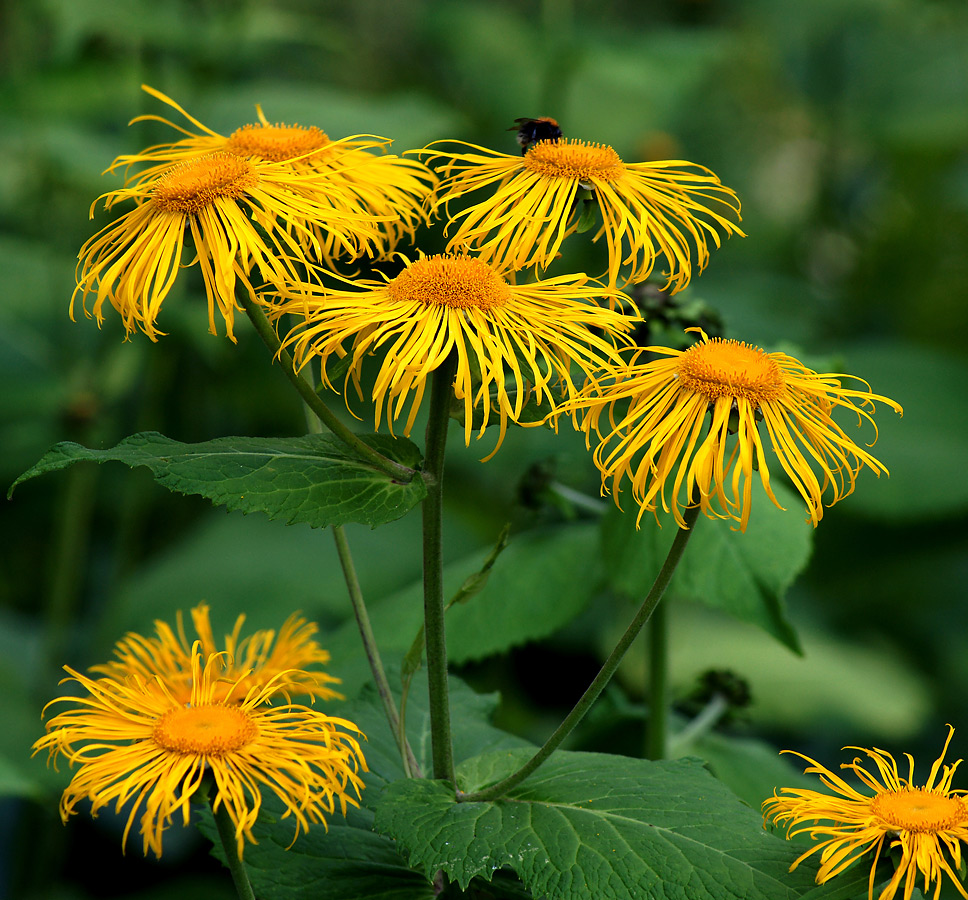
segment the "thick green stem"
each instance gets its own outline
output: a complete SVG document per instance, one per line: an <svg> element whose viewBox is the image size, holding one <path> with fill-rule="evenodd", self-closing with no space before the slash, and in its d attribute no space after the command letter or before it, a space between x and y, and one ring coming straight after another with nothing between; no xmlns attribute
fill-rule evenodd
<svg viewBox="0 0 968 900"><path fill-rule="evenodd" d="M423 502L423 562L425 634L429 691L433 769L433 777L455 783L455 776L450 721L442 571L442 485L447 431L457 360L453 354L432 376L429 418L426 431L424 474L428 492Z"/></svg>
<svg viewBox="0 0 968 900"><path fill-rule="evenodd" d="M357 455L398 481L408 484L416 474L414 470L382 455L363 441L350 429L342 423L320 398L310 383L300 376L289 353L283 348L278 336L259 305L243 291L239 291L238 298L257 332L305 403L328 429L347 444Z"/></svg>
<svg viewBox="0 0 968 900"><path fill-rule="evenodd" d="M667 743L669 697L668 680L668 604L659 604L649 621L647 631L649 686L649 714L646 731L646 754L649 759L658 760L666 757Z"/></svg>
<svg viewBox="0 0 968 900"><path fill-rule="evenodd" d="M688 508L684 516L687 527L679 529L660 571L636 615L592 682L570 712L547 741L524 766L501 781L479 791L468 793L458 792L457 799L462 802L472 802L492 800L502 796L534 772L561 744L586 714L616 671L623 657L643 626L655 610L669 583L692 533L694 524L699 513L699 506Z"/></svg>
<svg viewBox="0 0 968 900"><path fill-rule="evenodd" d="M371 625L343 526L334 525L332 530L345 580L364 648L377 689L384 707L386 717L400 749L403 762L408 777L421 777L421 771L401 726L400 716L396 707Z"/></svg>
<svg viewBox="0 0 968 900"><path fill-rule="evenodd" d="M239 856L234 824L224 803L219 804L217 810L213 802L212 806L214 818L218 833L226 858L226 863L230 871L238 896L240 900L255 900L255 896L242 862Z"/></svg>

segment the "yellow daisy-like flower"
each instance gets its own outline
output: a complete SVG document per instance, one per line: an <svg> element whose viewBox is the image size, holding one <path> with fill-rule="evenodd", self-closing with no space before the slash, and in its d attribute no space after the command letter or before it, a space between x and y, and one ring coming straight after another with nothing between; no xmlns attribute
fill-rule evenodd
<svg viewBox="0 0 968 900"><path fill-rule="evenodd" d="M844 871L869 851L874 850L869 883L869 899L873 900L877 858L883 848L900 848L902 856L892 879L878 896L878 900L893 900L903 882L903 900L910 900L919 874L923 876L923 892L926 896L934 882L934 900L940 896L943 874L949 877L963 898L968 896L956 872L962 865L961 841L968 841L968 805L961 790L951 790L952 779L961 759L950 765L942 764L954 730L951 725L940 757L933 763L928 780L922 788L914 785L914 759L907 753L909 769L907 778L900 776L895 759L883 750L854 747L844 748L861 751L875 764L877 775L863 766L859 757L840 768L850 770L875 794L867 797L831 771L803 754L795 753L810 764L805 772L819 775L822 782L839 796L808 790L786 788L763 803L765 819L777 825L786 824L788 837L803 833L822 840L797 859L790 870L818 851L822 862L815 881L822 884Z"/></svg>
<svg viewBox="0 0 968 900"><path fill-rule="evenodd" d="M106 664L91 667L92 672L120 680L134 674L150 686L159 683L178 701L188 703L192 688L192 648L195 640L199 641L203 658L216 657L221 670L216 676L215 695L219 702L240 702L253 687L263 690L284 672L286 690L325 700L343 697L328 685L339 683L340 679L321 671L309 671L306 667L328 663L331 655L312 638L318 627L295 613L290 616L276 634L275 630L260 630L240 640L245 615L239 615L231 632L225 636L223 647L219 648L213 634L208 605L201 604L190 611L197 638L189 640L186 634L182 612L176 612L176 629L159 620L155 621L156 637L145 637L133 632L126 635L115 647L115 659Z"/></svg>
<svg viewBox="0 0 968 900"><path fill-rule="evenodd" d="M346 290L296 284L286 291L276 311L293 313L305 319L288 337L300 366L319 356L323 383L334 390L325 370L330 357L352 354L343 391L352 380L361 398L360 372L365 356L382 351L382 359L372 392L377 430L384 414L391 428L412 396L403 434L410 434L429 376L453 353L458 357L454 390L464 409L465 441L470 444L475 410L480 410L480 438L496 410L500 425L499 448L509 420L517 420L531 394L539 404L556 399L558 389L567 397L577 393L569 371L572 361L587 375L603 366L620 362L615 346L631 327L632 318L594 305L597 298L620 304L628 298L581 275L564 276L522 285L510 284L493 266L464 254L443 254L410 261L398 275L383 282L359 280Z"/></svg>
<svg viewBox="0 0 968 900"><path fill-rule="evenodd" d="M547 268L557 256L563 240L577 229L580 221L575 210L583 190L592 192L603 220L593 239L605 238L608 252L608 285L616 285L622 266L627 266L626 281L639 283L650 275L660 254L670 265L664 290L678 291L688 285L694 266L700 273L709 260L709 240L720 246L720 232L744 234L727 216L739 217L740 205L734 191L724 185L709 169L681 160L626 164L611 146L563 139L536 143L522 156L511 156L474 145L453 142L479 152L457 153L426 148L418 153L443 161L443 178L437 190L435 208L448 208L454 200L479 189L495 189L492 196L457 213L452 219L459 224L446 249L469 247L479 249L482 257L513 269L532 267Z"/></svg>
<svg viewBox="0 0 968 900"><path fill-rule="evenodd" d="M740 341L708 338L700 329L687 329L700 332L702 341L683 351L662 347L643 348L625 371L616 371L613 383L593 382L582 399L562 406L559 411L587 410L581 428L601 434L600 419L607 408L609 431L594 452L595 461L617 500L622 479L628 474L641 516L645 511L672 510L678 526L685 527L682 511L697 490L701 510L706 516L734 519L744 531L750 514L753 472L757 471L768 496L780 509L770 484L770 463L757 424L763 420L775 458L806 502L810 520L815 527L822 518L825 492L830 506L853 491L859 471L866 465L878 475L888 470L866 451L854 443L832 417L833 409L844 407L873 426L874 401L885 403L901 414L902 408L892 399L872 393L867 382L850 375L819 374L783 352L769 353ZM846 389L841 381L850 377L867 390ZM644 352L660 357L645 363L636 362ZM615 405L627 401L627 410L616 412Z"/></svg>
<svg viewBox="0 0 968 900"><path fill-rule="evenodd" d="M168 167L158 177L104 195L107 206L131 198L137 205L86 242L79 253L77 284L71 302L71 316L79 294L87 314L86 295L95 294L92 314L101 325L106 300L120 312L128 334L140 327L153 341L157 339L156 319L181 267L186 232L190 232L208 300L210 332L216 333L215 307L224 318L227 336L234 340L235 291L237 280L253 300L258 299L249 276L256 269L262 281L274 283L302 276L299 265L310 267L307 247L317 256L323 252L308 222L323 223L333 239L355 255L362 236L374 227L366 219L352 218L321 204L322 194L311 178L293 172L286 164L261 162L218 150Z"/></svg>
<svg viewBox="0 0 968 900"><path fill-rule="evenodd" d="M258 122L244 125L225 137L210 129L164 94L144 84L141 88L177 111L201 133L194 133L158 115L139 116L131 122L159 121L186 135L184 140L152 146L140 152L117 157L109 170L153 162L130 179L130 183L142 185L155 179L167 166L218 150L259 161L284 163L301 175L312 178L325 193L325 203L346 214L374 218L374 229L364 232L358 252L378 256L391 252L403 235L414 240L417 227L428 222L423 203L436 180L432 172L421 163L385 153L389 140L364 134L334 141L318 127L269 123L257 105ZM311 227L322 248L322 258L331 263L345 250L325 227Z"/></svg>
<svg viewBox="0 0 968 900"><path fill-rule="evenodd" d="M222 664L217 653L203 661L197 642L191 657L192 689L188 704L138 677L91 679L65 666L65 671L87 692L84 697L63 696L51 702L76 703L78 707L58 714L47 723L47 734L33 745L35 753L45 749L52 759L60 755L79 768L60 800L60 814L65 823L82 800L90 800L92 816L113 802L117 811L131 803L123 838L124 844L139 812L144 851L161 855L163 832L177 814L188 825L191 802L209 772L214 780L212 800L214 810L224 806L234 824L238 852L241 858L245 840L253 842L252 827L260 814L262 786L277 795L295 821L295 837L339 808L344 816L348 805L357 806L363 783L359 773L367 769L358 741L347 732L360 733L353 723L294 704L266 706L271 695L290 686L285 672L261 688L253 687L239 704L220 701Z"/></svg>

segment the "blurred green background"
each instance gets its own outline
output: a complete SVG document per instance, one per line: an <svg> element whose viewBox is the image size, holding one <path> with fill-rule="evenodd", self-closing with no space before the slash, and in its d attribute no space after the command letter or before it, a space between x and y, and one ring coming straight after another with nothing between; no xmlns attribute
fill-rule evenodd
<svg viewBox="0 0 968 900"><path fill-rule="evenodd" d="M820 368L857 374L905 407L903 420L882 407L876 455L891 469L890 479L862 475L856 493L828 512L815 533L813 558L786 598L805 652L800 658L758 628L682 600L672 607L674 690L683 699L709 666L729 667L749 681L754 701L731 733L801 750L836 765L844 743L915 751L924 770L940 749L945 721L955 725L954 757L967 754L968 410L968 8L962 0L544 0L357 0L351 4L305 0L8 0L0 4L0 478L7 486L59 439L107 447L134 431L155 429L184 442L234 434L287 435L304 429L301 409L253 336L240 329L239 345L208 335L196 271L186 272L166 304L160 324L170 335L154 345L139 334L125 343L120 322L110 313L104 327L67 318L77 249L107 218L87 218L92 201L119 181L100 174L115 156L171 137L161 124L125 125L136 114L168 112L138 88L145 81L224 134L252 120L257 102L271 121L318 125L332 137L368 132L392 138L395 153L453 137L517 153L509 127L516 116L553 115L570 136L611 144L627 159L676 158L703 162L740 193L747 238L728 241L687 294L720 311L727 336L793 352ZM108 813L59 825L55 803L67 777L26 758L64 663L81 668L104 659L121 633L206 600L221 631L243 610L254 628L276 626L295 608L318 620L350 694L364 677L329 535L222 511L197 498L170 495L142 471L86 466L26 483L3 508L0 583L0 894L18 898L229 897L230 886L193 832L169 831L162 861L142 861L137 839L121 857L118 821ZM515 431L493 461L451 436L446 556L453 561L490 547L505 521L519 534L584 514L546 503L546 475L596 495L595 470L576 435ZM610 633L632 608L613 591L587 592L568 623L549 623L545 639L457 667L478 689L503 691L502 725L542 739L593 673ZM417 514L378 530L349 530L369 601L402 596L419 575ZM581 746L635 752L643 694L640 656L580 739ZM439 230L421 242L429 252L440 247ZM526 589L542 591L541 567ZM750 797L771 788L752 779Z"/></svg>

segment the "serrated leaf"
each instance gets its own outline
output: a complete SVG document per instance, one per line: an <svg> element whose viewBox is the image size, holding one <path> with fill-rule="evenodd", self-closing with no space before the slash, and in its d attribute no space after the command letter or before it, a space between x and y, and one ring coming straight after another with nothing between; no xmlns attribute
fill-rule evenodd
<svg viewBox="0 0 968 900"><path fill-rule="evenodd" d="M763 829L761 816L740 801L695 760L652 761L600 754L559 752L504 798L490 802L458 803L445 782L418 780L396 782L387 787L377 807L375 827L396 839L412 863L428 876L439 869L464 888L476 876L487 878L500 867L514 870L534 895L556 900L586 900L590 897L622 900L647 897L651 900L793 900L812 887L813 870L805 862L792 874L787 869L802 851ZM494 782L526 761L528 753L508 752L475 757L458 768L459 787L468 792Z"/></svg>
<svg viewBox="0 0 968 900"><path fill-rule="evenodd" d="M282 818L284 808L278 799L266 792L260 817L252 831L258 843L246 845L243 858L246 870L257 896L263 900L369 900L433 900L433 886L428 880L408 866L389 839L373 832L370 826L372 815L368 810L351 810L345 820L337 814L329 818L328 830L316 825L292 843L292 820ZM215 843L212 853L224 862L224 854L218 842L210 810L200 810L200 829Z"/></svg>
<svg viewBox="0 0 968 900"><path fill-rule="evenodd" d="M355 701L327 704L327 711L351 721L367 736L362 748L369 767L359 809L349 809L345 818L336 813L328 818L328 831L316 825L292 844L293 826L291 818L282 819L283 807L270 792L264 792L264 810L253 830L259 844L245 846L244 863L259 900L431 900L434 896L432 881L406 864L392 838L374 832L372 806L384 785L405 777L397 744L387 724L382 703L375 689L370 686ZM490 750L520 748L528 743L493 727L489 720L498 702L496 695L479 695L453 677L450 681L456 759L464 759L486 748ZM430 768L430 730L426 680L418 677L408 727L410 742L421 765ZM215 843L214 854L224 860L210 813L201 810L200 829Z"/></svg>
<svg viewBox="0 0 968 900"><path fill-rule="evenodd" d="M741 620L758 625L796 653L801 653L800 642L786 614L784 594L808 562L812 548L813 528L802 519L802 499L784 484L773 484L774 493L786 510L775 508L758 485L754 487L753 510L746 533L732 530L728 521L700 518L669 588L670 596L693 600L723 610ZM635 509L622 512L612 509L602 522L603 554L612 587L637 601L646 595L670 547L677 530L670 517L664 517L661 529L650 516L644 516L639 530L635 530Z"/></svg>
<svg viewBox="0 0 968 900"><path fill-rule="evenodd" d="M291 438L226 437L195 444L180 443L155 432L145 432L128 437L110 450L95 450L69 441L58 444L12 484L8 497L20 483L42 474L63 469L80 461L118 461L132 467L147 466L159 483L174 491L205 496L216 504L247 513L259 511L292 524L302 521L316 527L356 522L375 526L401 517L422 499L426 491L422 478L416 477L408 484L400 483L354 455L335 436L314 434ZM410 441L366 434L361 439L388 457L413 468L420 463L420 453Z"/></svg>

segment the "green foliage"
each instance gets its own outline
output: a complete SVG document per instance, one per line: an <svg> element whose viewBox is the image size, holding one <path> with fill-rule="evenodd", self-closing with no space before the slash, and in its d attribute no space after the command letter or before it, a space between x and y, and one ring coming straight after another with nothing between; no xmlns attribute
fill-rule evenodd
<svg viewBox="0 0 968 900"><path fill-rule="evenodd" d="M423 480L416 476L409 484L401 484L351 453L341 441L328 435L309 435L287 439L234 437L217 439L196 444L185 444L152 432L130 436L111 450L93 450L72 442L59 443L10 487L10 494L23 481L70 466L79 461L120 461L132 467L147 466L161 485L180 493L201 495L232 510L265 512L270 518L284 518L289 524L304 522L316 527L357 522L374 526L401 517L425 495ZM403 465L417 466L421 456L413 443L377 435L362 436L368 444Z"/></svg>
<svg viewBox="0 0 968 900"><path fill-rule="evenodd" d="M776 509L759 486L754 488L753 508L746 534L731 529L728 521L699 519L688 548L688 564L677 569L669 589L670 596L693 600L723 610L740 619L758 625L795 652L802 652L796 632L787 618L784 595L810 558L813 528L801 517L802 499L782 484L773 484L774 492L786 509ZM643 516L641 528L635 528L635 516L611 510L603 522L602 543L610 584L621 593L637 601L646 595L676 534L672 524L660 529L649 514Z"/></svg>
<svg viewBox="0 0 968 900"><path fill-rule="evenodd" d="M506 797L492 802L458 803L447 784L425 780L399 781L388 787L377 809L376 828L396 839L414 865L430 877L438 868L465 888L476 875L487 878L502 867L513 869L534 894L554 900L576 900L589 897L636 898L647 896L661 900L686 896L700 900L781 900L800 896L813 877L806 865L791 876L787 872L797 853L796 848L764 831L759 815L740 802L694 760L653 762L599 754L560 752ZM463 791L476 790L505 776L528 759L527 752L500 752L475 757L458 768L458 782Z"/></svg>
<svg viewBox="0 0 968 900"><path fill-rule="evenodd" d="M310 900L324 895L329 900L364 900L373 896L385 900L419 900L434 897L431 881L404 861L394 840L373 830L373 809L384 786L405 777L398 748L388 727L378 693L370 687L355 701L333 707L333 713L356 723L367 737L363 748L369 769L360 809L350 809L344 820L338 813L329 818L328 829L315 828L292 844L292 821L280 818L281 806L267 796L267 815L261 817L254 829L258 844L246 847L244 860L258 897L268 900ZM486 750L508 752L522 747L527 743L492 726L489 721L497 705L497 697L477 694L457 679L450 680L456 755L459 760ZM408 737L423 771L430 768L430 732L426 680L418 676L408 715ZM208 815L203 829L215 841L214 824ZM222 850L217 844L214 853L222 859Z"/></svg>

